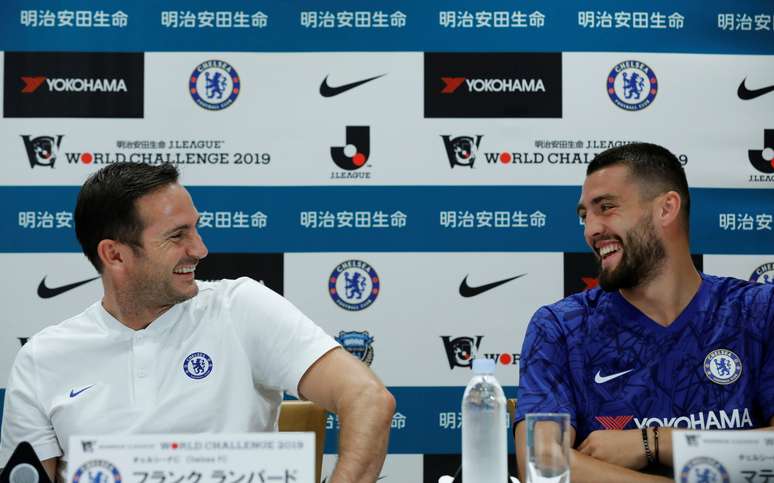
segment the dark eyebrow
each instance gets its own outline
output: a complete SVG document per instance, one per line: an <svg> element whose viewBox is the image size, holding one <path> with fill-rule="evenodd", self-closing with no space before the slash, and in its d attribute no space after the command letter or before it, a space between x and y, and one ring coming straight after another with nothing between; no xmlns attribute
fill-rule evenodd
<svg viewBox="0 0 774 483"><path fill-rule="evenodd" d="M619 197L612 194L606 193L591 199L591 206L598 205L604 201L617 201ZM576 208L576 212L579 216L581 211L587 209L580 201Z"/></svg>

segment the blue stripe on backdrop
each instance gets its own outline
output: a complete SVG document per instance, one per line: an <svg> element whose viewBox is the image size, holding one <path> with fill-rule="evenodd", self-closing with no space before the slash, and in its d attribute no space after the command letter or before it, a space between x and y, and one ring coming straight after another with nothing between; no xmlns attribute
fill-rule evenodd
<svg viewBox="0 0 774 483"><path fill-rule="evenodd" d="M575 209L580 189L568 186L402 186L350 187L191 187L190 191L208 227L201 227L201 233L211 251L227 252L472 251L480 252L497 251L581 252L586 250ZM693 188L692 248L695 253L752 254L770 254L774 245L774 190ZM80 252L72 227L71 215L78 187L0 187L0 227L5 236L0 239L0 252Z"/></svg>
<svg viewBox="0 0 774 483"><path fill-rule="evenodd" d="M389 387L390 392L395 396L397 405L391 431L388 452L392 454L420 454L424 453L441 454L461 454L461 402L465 387ZM336 428L337 421L329 415L326 437L325 454L337 454L338 435ZM506 398L516 398L517 390L516 386L506 386L504 388ZM514 453L512 437L508 437L508 451ZM507 427L502 431L510 431Z"/></svg>
<svg viewBox="0 0 774 483"><path fill-rule="evenodd" d="M770 0L710 0L702 2L675 2L667 0L642 0L622 3L616 0L596 0L591 8L586 1L563 2L491 0L485 3L473 3L460 0L437 2L380 1L362 2L357 0L276 2L246 2L242 0L139 2L124 0L102 0L97 4L88 0L6 0L0 3L0 18L7 19L0 31L0 51L50 51L53 45L59 51L482 51L617 51L764 54L774 54L774 37L771 20L774 9ZM60 26L59 12L69 12L71 26ZM756 18L769 18L769 24L759 23ZM351 27L338 16L350 17ZM73 17L74 11L84 12L82 17Z"/></svg>

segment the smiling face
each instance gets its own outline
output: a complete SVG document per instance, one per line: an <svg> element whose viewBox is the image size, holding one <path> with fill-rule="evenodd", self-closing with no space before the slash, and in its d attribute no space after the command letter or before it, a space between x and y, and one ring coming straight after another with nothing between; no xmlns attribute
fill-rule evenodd
<svg viewBox="0 0 774 483"><path fill-rule="evenodd" d="M578 208L578 213L585 223L584 238L596 255L599 263L599 285L606 291L633 288L645 283L658 274L666 255L665 247L655 228L652 211L652 201L642 201L638 184L630 179L628 167L622 165L613 165L594 172L586 178Z"/></svg>
<svg viewBox="0 0 774 483"><path fill-rule="evenodd" d="M174 182L137 199L136 208L143 225L143 229L140 240L141 247L133 251L127 263L127 291L133 298L133 303L149 308L164 307L185 301L195 296L199 291L194 279L194 271L198 262L208 254L207 249L199 235L196 227L199 215L187 190Z"/></svg>

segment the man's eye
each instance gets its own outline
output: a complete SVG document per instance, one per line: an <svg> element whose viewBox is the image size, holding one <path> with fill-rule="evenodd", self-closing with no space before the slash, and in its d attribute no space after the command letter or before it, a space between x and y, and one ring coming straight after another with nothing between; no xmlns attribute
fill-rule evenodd
<svg viewBox="0 0 774 483"><path fill-rule="evenodd" d="M607 204L603 204L601 205L600 206L600 210L603 212L613 208L613 205Z"/></svg>
<svg viewBox="0 0 774 483"><path fill-rule="evenodd" d="M180 233L175 233L170 236L171 239L180 239L182 236L182 234Z"/></svg>

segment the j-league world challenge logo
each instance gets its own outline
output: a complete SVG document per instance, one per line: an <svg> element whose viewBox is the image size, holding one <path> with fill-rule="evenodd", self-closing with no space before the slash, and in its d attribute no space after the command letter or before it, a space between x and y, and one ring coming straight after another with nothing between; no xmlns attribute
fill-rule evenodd
<svg viewBox="0 0 774 483"><path fill-rule="evenodd" d="M21 135L31 168L38 166L45 166L53 168L58 156L63 135L52 136L46 135L34 137L27 135Z"/></svg>

